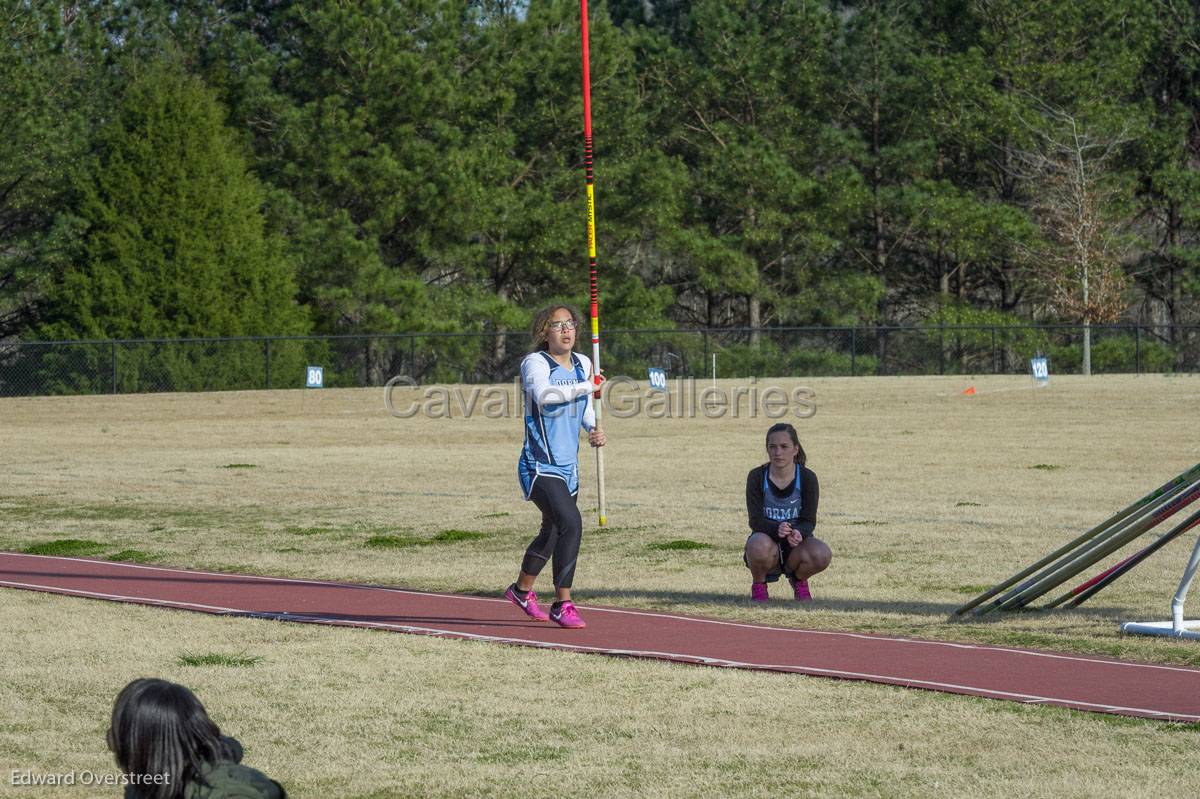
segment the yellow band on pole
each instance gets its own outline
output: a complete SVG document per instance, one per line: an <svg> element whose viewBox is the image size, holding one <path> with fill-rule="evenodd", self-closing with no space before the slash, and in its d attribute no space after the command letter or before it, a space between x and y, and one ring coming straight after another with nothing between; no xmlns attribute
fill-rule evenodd
<svg viewBox="0 0 1200 799"><path fill-rule="evenodd" d="M587 231L588 249L589 257L594 259L596 255L595 216L594 190L592 184L586 185L587 205Z"/></svg>

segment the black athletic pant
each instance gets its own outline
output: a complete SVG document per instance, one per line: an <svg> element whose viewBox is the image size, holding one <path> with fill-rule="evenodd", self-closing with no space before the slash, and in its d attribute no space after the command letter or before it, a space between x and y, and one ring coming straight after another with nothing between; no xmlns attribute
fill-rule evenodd
<svg viewBox="0 0 1200 799"><path fill-rule="evenodd" d="M581 540L582 521L575 497L569 493L566 482L555 477L537 476L533 484L530 497L543 515L542 524L538 537L529 545L522 563L522 571L535 576L539 573L553 554L553 580L556 588L571 588Z"/></svg>

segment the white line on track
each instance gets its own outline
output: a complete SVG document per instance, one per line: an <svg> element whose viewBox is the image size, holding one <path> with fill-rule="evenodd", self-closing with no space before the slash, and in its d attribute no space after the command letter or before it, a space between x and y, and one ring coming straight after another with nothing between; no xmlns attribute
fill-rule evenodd
<svg viewBox="0 0 1200 799"><path fill-rule="evenodd" d="M775 632L794 635L811 635L829 637L840 637L870 641L885 641L922 646L991 652L1118 667L1145 669L1196 674L1196 669L1157 664L1128 662L1073 655L976 644L949 642L823 630L813 630L701 618L650 611L578 605L590 613L608 613L756 630ZM381 586L292 578L159 567L82 558L69 558L18 553L0 553L2 557L34 558L71 563L94 563L110 567L155 571L184 575L202 575L247 580L379 591L416 596L443 597L469 601L508 604L507 599L430 592ZM43 586L48 590L54 586Z"/></svg>

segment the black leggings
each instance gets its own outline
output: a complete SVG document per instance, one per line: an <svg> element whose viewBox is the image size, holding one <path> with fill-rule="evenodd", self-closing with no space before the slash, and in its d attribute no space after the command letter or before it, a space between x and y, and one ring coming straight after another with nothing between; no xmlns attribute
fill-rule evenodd
<svg viewBox="0 0 1200 799"><path fill-rule="evenodd" d="M539 534L527 548L521 567L525 573L535 576L539 573L553 554L553 580L556 588L571 588L581 540L582 521L575 497L569 493L566 482L555 477L537 476L533 484L530 498L543 514L542 525Z"/></svg>

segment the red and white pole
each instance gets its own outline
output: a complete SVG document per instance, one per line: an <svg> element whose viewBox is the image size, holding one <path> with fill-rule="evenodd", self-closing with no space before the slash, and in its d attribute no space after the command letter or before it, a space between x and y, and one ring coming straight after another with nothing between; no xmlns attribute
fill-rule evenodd
<svg viewBox="0 0 1200 799"><path fill-rule="evenodd" d="M587 0L581 0L581 20L584 128L584 158L586 189L587 240L590 275L590 306L592 359L597 389L592 397L596 423L599 428L601 419L600 364L599 311L597 279L597 271L593 161L593 145L591 115L589 38ZM606 513L603 447L595 448L597 463L599 527L607 524Z"/></svg>

